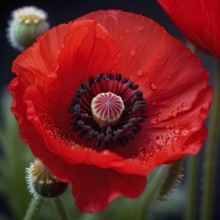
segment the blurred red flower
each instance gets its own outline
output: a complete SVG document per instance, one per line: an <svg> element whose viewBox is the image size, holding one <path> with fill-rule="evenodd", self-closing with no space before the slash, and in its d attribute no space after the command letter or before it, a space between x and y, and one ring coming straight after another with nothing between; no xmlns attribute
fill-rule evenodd
<svg viewBox="0 0 220 220"><path fill-rule="evenodd" d="M20 136L30 147L34 155L40 159L59 180L72 183L72 190L77 206L83 211L94 213L106 208L110 202L119 196L134 198L141 194L146 184L146 175L159 165L177 160L187 154L196 154L200 149L207 133L202 121L207 117L212 97L212 89L207 84L207 73L198 59L183 44L172 37L161 27L153 21L140 15L112 10L94 12L67 24L62 24L53 28L37 39L36 43L25 51L14 60L12 71L18 76L12 80L9 86L9 90L13 97L12 110L18 120ZM104 104L99 115L91 108L91 102L99 93L109 98ZM118 119L112 117L118 111L122 111ZM120 105L120 99L124 105L124 109ZM99 117L101 113L108 119ZM112 111L103 110L104 106Z"/></svg>
<svg viewBox="0 0 220 220"><path fill-rule="evenodd" d="M188 39L200 49L207 53L211 54L215 56L220 60L220 29L218 24L220 17L219 11L220 9L220 1L218 0L206 1L208 0L158 0L158 4L159 3L163 9L176 25Z"/></svg>

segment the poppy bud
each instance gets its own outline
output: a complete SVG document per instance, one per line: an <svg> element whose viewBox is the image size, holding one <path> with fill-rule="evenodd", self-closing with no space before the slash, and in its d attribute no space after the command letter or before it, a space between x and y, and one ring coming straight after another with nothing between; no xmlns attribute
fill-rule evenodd
<svg viewBox="0 0 220 220"><path fill-rule="evenodd" d="M7 31L7 36L8 40L12 47L21 51L25 50L28 47L34 43L37 37L44 33L49 28L49 24L50 23L46 22L47 16L46 12L33 6L27 6L29 7L24 7L14 10L11 14L11 20L9 20L9 25Z"/></svg>
<svg viewBox="0 0 220 220"><path fill-rule="evenodd" d="M45 166L40 160L36 159L27 169L27 174L26 179L28 187L29 190L32 195L38 198L40 197L43 198L54 198L60 196L66 189L68 184L60 181L58 180L50 173L49 172Z"/></svg>

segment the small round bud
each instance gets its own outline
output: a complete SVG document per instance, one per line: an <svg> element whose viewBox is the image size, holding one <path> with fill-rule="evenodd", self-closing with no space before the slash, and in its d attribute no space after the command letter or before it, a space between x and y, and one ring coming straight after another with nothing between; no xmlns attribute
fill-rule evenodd
<svg viewBox="0 0 220 220"><path fill-rule="evenodd" d="M27 170L26 182L27 181L28 188L31 194L36 197L47 198L54 198L59 196L63 194L67 187L68 183L65 183L58 180L47 170L45 166L40 160L36 159L33 163L31 163L29 167L25 170Z"/></svg>
<svg viewBox="0 0 220 220"><path fill-rule="evenodd" d="M103 125L107 127L115 124L118 122L125 107L123 103L123 101L121 97L114 94L110 92L106 92L108 93L101 93L94 97L91 103L91 107L94 120L100 125Z"/></svg>
<svg viewBox="0 0 220 220"><path fill-rule="evenodd" d="M44 33L49 28L49 24L50 23L46 22L47 16L46 12L33 6L27 6L29 7L24 7L14 10L11 15L11 20L9 20L9 25L7 31L7 37L12 47L21 51L25 50L28 47L34 43L37 37Z"/></svg>

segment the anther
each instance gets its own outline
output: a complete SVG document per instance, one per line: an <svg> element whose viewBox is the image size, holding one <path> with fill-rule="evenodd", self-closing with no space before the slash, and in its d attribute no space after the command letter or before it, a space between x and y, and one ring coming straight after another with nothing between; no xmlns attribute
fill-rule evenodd
<svg viewBox="0 0 220 220"><path fill-rule="evenodd" d="M82 88L86 90L90 89L89 88L89 85L87 83L83 82L82 81L81 86Z"/></svg>
<svg viewBox="0 0 220 220"><path fill-rule="evenodd" d="M130 88L133 90L134 90L138 89L139 85L137 84L134 85Z"/></svg>
<svg viewBox="0 0 220 220"><path fill-rule="evenodd" d="M87 130L83 130L79 133L78 137L79 135L79 138L83 138L87 133Z"/></svg>
<svg viewBox="0 0 220 220"><path fill-rule="evenodd" d="M134 139L134 135L130 132L128 132L127 135L130 139Z"/></svg>
<svg viewBox="0 0 220 220"><path fill-rule="evenodd" d="M110 81L112 79L112 75L109 71L109 73L107 73L107 77L109 78Z"/></svg>
<svg viewBox="0 0 220 220"><path fill-rule="evenodd" d="M99 73L97 77L96 78L96 82L98 82L99 83L102 79L104 75L103 73Z"/></svg>
<svg viewBox="0 0 220 220"><path fill-rule="evenodd" d="M118 73L118 74L115 75L114 78L116 81L120 82L122 78L122 75Z"/></svg>
<svg viewBox="0 0 220 220"><path fill-rule="evenodd" d="M74 102L79 103L81 102L81 98L76 96L73 98L73 100Z"/></svg>
<svg viewBox="0 0 220 220"><path fill-rule="evenodd" d="M126 144L128 140L126 136L121 136L120 138L119 136L119 141L122 145L126 145Z"/></svg>
<svg viewBox="0 0 220 220"><path fill-rule="evenodd" d="M123 84L128 82L129 80L129 78L123 78L122 83Z"/></svg>
<svg viewBox="0 0 220 220"><path fill-rule="evenodd" d="M142 90L137 90L137 92L136 90L134 94L137 96L143 96L143 94Z"/></svg>
<svg viewBox="0 0 220 220"><path fill-rule="evenodd" d="M109 145L112 140L112 134L108 133L104 138L104 147L107 148L108 148Z"/></svg>
<svg viewBox="0 0 220 220"><path fill-rule="evenodd" d="M128 89L129 88L132 88L133 84L132 80L131 82L130 80L127 84Z"/></svg>
<svg viewBox="0 0 220 220"><path fill-rule="evenodd" d="M92 86L95 82L94 78L92 77L90 77L89 80L89 86Z"/></svg>
<svg viewBox="0 0 220 220"><path fill-rule="evenodd" d="M96 147L99 148L100 147L102 142L104 138L104 134L102 133L100 133L97 138L97 140Z"/></svg>

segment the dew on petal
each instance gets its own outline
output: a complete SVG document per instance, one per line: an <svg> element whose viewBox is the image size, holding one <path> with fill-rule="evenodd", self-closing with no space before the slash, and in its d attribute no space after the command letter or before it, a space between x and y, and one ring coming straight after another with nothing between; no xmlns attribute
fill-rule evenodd
<svg viewBox="0 0 220 220"><path fill-rule="evenodd" d="M180 130L178 129L176 129L174 130L175 134L179 134Z"/></svg>
<svg viewBox="0 0 220 220"><path fill-rule="evenodd" d="M151 104L153 105L151 106L155 106L156 104L156 102L154 100Z"/></svg>
<svg viewBox="0 0 220 220"><path fill-rule="evenodd" d="M139 31L143 30L144 27L143 26L139 26L138 30L139 28Z"/></svg>
<svg viewBox="0 0 220 220"><path fill-rule="evenodd" d="M165 142L165 146L169 146L169 147L173 146L174 142L178 141L180 137L180 129L178 128L174 129L167 129L167 132L164 138L165 139L164 144Z"/></svg>
<svg viewBox="0 0 220 220"><path fill-rule="evenodd" d="M142 76L143 74L143 70L142 69L138 69L137 74L138 76Z"/></svg>
<svg viewBox="0 0 220 220"><path fill-rule="evenodd" d="M187 108L185 105L185 103L179 103L179 104L175 106L171 113L171 116L176 117L177 114L182 112L188 109Z"/></svg>
<svg viewBox="0 0 220 220"><path fill-rule="evenodd" d="M160 146L164 145L164 139L162 135L158 135L160 136L156 136L156 144ZM157 147L158 147L158 146L157 145Z"/></svg>
<svg viewBox="0 0 220 220"><path fill-rule="evenodd" d="M122 36L120 36L120 40L124 40L124 37Z"/></svg>
<svg viewBox="0 0 220 220"><path fill-rule="evenodd" d="M172 77L169 75L166 77L169 79Z"/></svg>
<svg viewBox="0 0 220 220"><path fill-rule="evenodd" d="M171 114L172 114L173 117L176 117L177 113L176 109L175 111L174 109Z"/></svg>
<svg viewBox="0 0 220 220"><path fill-rule="evenodd" d="M180 133L184 136L187 136L189 133L189 131L185 129Z"/></svg>
<svg viewBox="0 0 220 220"><path fill-rule="evenodd" d="M126 33L129 33L131 31L128 29L126 29Z"/></svg>
<svg viewBox="0 0 220 220"><path fill-rule="evenodd" d="M132 57L136 55L136 51L135 50L131 50L130 53L130 54Z"/></svg>
<svg viewBox="0 0 220 220"><path fill-rule="evenodd" d="M150 84L150 88L152 91L156 91L157 89L157 87L155 83L151 82Z"/></svg>
<svg viewBox="0 0 220 220"><path fill-rule="evenodd" d="M177 112L182 112L182 110L181 106L178 106L177 108Z"/></svg>
<svg viewBox="0 0 220 220"><path fill-rule="evenodd" d="M146 153L146 149L143 147L142 146L139 150L139 153L137 158L144 164L146 164L146 162L148 158L148 154Z"/></svg>
<svg viewBox="0 0 220 220"><path fill-rule="evenodd" d="M150 120L150 124L154 125L158 124L158 118L153 118Z"/></svg>
<svg viewBox="0 0 220 220"><path fill-rule="evenodd" d="M183 144L182 149L186 149L187 147L188 146L184 145Z"/></svg>

